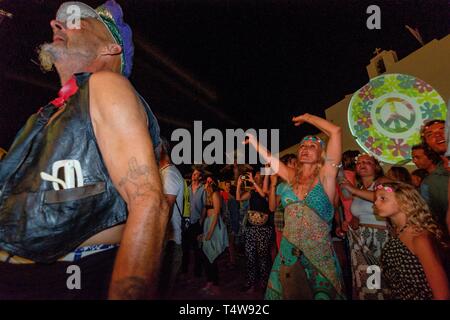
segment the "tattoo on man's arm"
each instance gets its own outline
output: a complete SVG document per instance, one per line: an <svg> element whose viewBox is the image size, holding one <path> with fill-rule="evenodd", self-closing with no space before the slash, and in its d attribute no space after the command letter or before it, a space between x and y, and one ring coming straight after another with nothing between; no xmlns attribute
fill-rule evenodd
<svg viewBox="0 0 450 320"><path fill-rule="evenodd" d="M133 186L134 190L131 195L133 200L139 197L146 196L153 189L150 180L150 168L146 165L139 165L136 158L134 157L129 160L129 167L128 171L127 176L122 178L119 183L119 187L124 187L128 184L131 184Z"/></svg>
<svg viewBox="0 0 450 320"><path fill-rule="evenodd" d="M127 277L129 278L122 279L111 284L112 288L115 293L115 297L118 299L124 299L133 300L144 299L148 298L148 290L145 279L138 277Z"/></svg>

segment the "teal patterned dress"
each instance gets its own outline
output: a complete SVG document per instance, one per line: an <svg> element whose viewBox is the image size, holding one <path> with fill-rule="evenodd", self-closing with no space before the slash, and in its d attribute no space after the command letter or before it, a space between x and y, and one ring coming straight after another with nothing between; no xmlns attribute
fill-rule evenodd
<svg viewBox="0 0 450 320"><path fill-rule="evenodd" d="M322 185L319 181L304 200L299 200L291 186L286 185L280 194L282 204L285 209L285 224L279 252L274 262L266 291L265 298L269 300L307 299L316 300L345 299L342 275L338 260L332 245L330 233L334 210Z"/></svg>

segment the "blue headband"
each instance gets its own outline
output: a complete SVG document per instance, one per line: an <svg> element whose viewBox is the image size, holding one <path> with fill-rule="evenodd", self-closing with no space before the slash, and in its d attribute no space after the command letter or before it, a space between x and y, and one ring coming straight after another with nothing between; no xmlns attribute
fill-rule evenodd
<svg viewBox="0 0 450 320"><path fill-rule="evenodd" d="M305 136L300 143L300 145L307 141L318 142L319 142L323 150L324 147L325 149L325 142L323 140L316 136L314 136L308 135L310 136Z"/></svg>

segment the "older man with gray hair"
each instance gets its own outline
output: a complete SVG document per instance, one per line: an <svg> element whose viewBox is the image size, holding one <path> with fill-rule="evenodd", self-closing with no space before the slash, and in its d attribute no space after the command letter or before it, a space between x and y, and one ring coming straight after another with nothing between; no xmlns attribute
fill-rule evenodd
<svg viewBox="0 0 450 320"><path fill-rule="evenodd" d="M53 43L41 45L40 56L44 69L56 68L62 87L57 97L31 117L17 136L7 155L0 165L0 299L125 299L152 298L155 293L164 235L168 219L168 208L164 197L156 159L159 154L159 127L157 121L145 100L139 96L127 78L131 74L133 51L131 28L124 22L122 8L114 0L110 0L95 10L82 2L64 2L50 23L53 33Z"/></svg>

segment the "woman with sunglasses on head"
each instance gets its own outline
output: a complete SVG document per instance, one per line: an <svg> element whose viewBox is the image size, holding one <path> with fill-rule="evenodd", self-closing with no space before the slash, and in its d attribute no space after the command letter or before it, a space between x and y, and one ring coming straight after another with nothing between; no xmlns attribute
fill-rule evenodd
<svg viewBox="0 0 450 320"><path fill-rule="evenodd" d="M395 231L395 236L391 238L382 250L381 261L382 272L392 291L392 298L406 300L425 300L436 299L445 300L450 298L448 279L444 269L440 255L444 253L448 246L442 239L443 234L432 217L429 207L414 187L408 184L392 182L377 186L376 190L375 211L379 216L390 219Z"/></svg>
<svg viewBox="0 0 450 320"><path fill-rule="evenodd" d="M308 114L303 114L292 119L296 126L306 122L316 127L330 137L327 148L324 141L315 136L308 136L302 139L297 156L297 168L291 168L282 163L277 157L273 157L264 146L260 145L254 136L250 136L246 143L250 143L271 165L272 169L283 179L289 183L280 191L281 201L285 209L285 224L279 252L274 262L266 292L266 299L318 299L345 299L341 269L332 245L330 233L332 221L334 214L333 202L336 190L336 177L340 165L342 150L341 128L322 118Z"/></svg>

